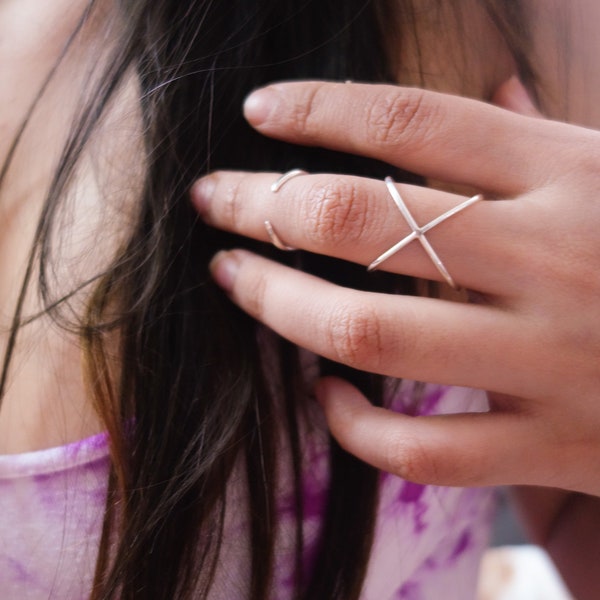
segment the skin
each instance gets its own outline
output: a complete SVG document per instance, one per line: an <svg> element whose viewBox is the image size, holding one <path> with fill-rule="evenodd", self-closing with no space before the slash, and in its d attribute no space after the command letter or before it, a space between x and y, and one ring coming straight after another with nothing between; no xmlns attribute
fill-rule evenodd
<svg viewBox="0 0 600 600"><path fill-rule="evenodd" d="M88 432L89 412L83 399L81 373L71 365L79 363L79 350L74 340L68 340L46 319L42 319L23 329L15 355L14 367L0 413L0 452L5 453L28 451L53 445L62 438L66 429L76 434ZM68 126L69 100L64 101L65 112L57 110L61 99L65 100L68 83L65 77L59 76L50 87L33 116L2 186L0 201L0 345L3 354L8 341L8 334L39 212ZM65 0L54 3L40 3L33 0L9 0L0 5L0 59L3 83L0 90L0 165L4 164L10 146L33 100L60 54L65 42L81 14L81 4ZM41 307L34 293L28 295L24 314L32 314Z"/></svg>
<svg viewBox="0 0 600 600"><path fill-rule="evenodd" d="M600 583L593 557L598 556L600 437L599 383L600 325L598 258L600 134L593 130L543 119L524 88L513 77L498 89L494 99L510 111L462 98L407 88L311 82L272 85L251 95L244 106L247 120L262 134L300 144L315 145L378 158L454 188L481 191L494 202L480 202L426 234L456 282L471 291L471 303L364 293L343 289L239 249L219 253L212 262L213 276L238 306L285 337L306 349L354 367L390 376L488 389L491 407L489 413L413 418L373 407L356 389L340 379L324 378L315 389L332 432L343 447L370 464L416 482L449 485L527 485L515 488L534 539L548 547L576 598L598 598ZM267 217L286 244L366 265L410 231L380 181L318 174L293 178L274 196L268 188L279 174L217 173L200 181L191 193L201 215L212 225L268 242L263 223ZM421 226L466 198L446 191L400 185L396 186ZM549 69L541 99L551 114L589 125L600 125L588 102L551 102L565 80L559 69ZM416 242L380 266L386 270L440 281L440 275ZM580 47L571 77L585 67L587 56ZM548 45L550 26L544 23L535 43ZM574 15L586 9L586 2L574 2ZM570 94L582 90L573 84Z"/></svg>
<svg viewBox="0 0 600 600"><path fill-rule="evenodd" d="M597 60L600 50L600 40L597 34L597 25L600 20L600 4L594 0L529 0L524 3L528 12L528 21L536 24L532 30L534 54L533 58L538 68L541 79L541 111L547 116L600 129L600 107L597 100L600 89L600 72L597 66Z"/></svg>
<svg viewBox="0 0 600 600"><path fill-rule="evenodd" d="M36 106L0 187L0 354L5 354L10 328L40 212L83 93L90 88L94 80L94 67L101 68L104 55L96 43L99 36L105 50L109 45L105 26L115 30L115 23L110 21L107 0L91 16L74 40ZM68 203L68 215L54 240L56 254L50 284L56 298L68 292L105 267L123 235L130 206L128 190L135 196L135 174L141 171L132 157L136 156L137 126L135 85L125 87L98 134L88 146L75 176ZM42 316L20 330L0 412L0 454L21 453L72 442L103 430L91 402L83 375L80 339L56 325L50 317ZM0 87L0 170L5 163L11 145L31 106L74 31L87 5L87 0L61 0L43 4L35 0L8 0L0 3L0 69L3 83ZM24 318L40 312L44 306L34 283L26 296L23 312ZM72 298L68 309L81 314L90 290L89 286Z"/></svg>

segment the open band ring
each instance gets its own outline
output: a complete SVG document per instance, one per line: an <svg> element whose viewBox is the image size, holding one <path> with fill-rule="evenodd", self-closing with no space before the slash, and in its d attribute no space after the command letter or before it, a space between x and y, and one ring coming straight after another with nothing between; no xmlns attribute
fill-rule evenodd
<svg viewBox="0 0 600 600"><path fill-rule="evenodd" d="M292 251L297 249L284 243L278 235L269 220L265 220L264 225L271 243L280 250L287 251ZM301 169L293 169L280 176L270 187L271 192L276 193L291 179L297 176L307 174L307 172Z"/></svg>
<svg viewBox="0 0 600 600"><path fill-rule="evenodd" d="M436 268L446 282L454 289L458 289L458 287L448 271L426 237L426 233L449 218L457 214L470 206L483 199L483 195L479 194L472 197L434 219L422 227L418 226L399 193L392 178L386 176L385 183L390 194L396 205L410 227L412 232L374 260L368 267L369 271L375 270L379 265L399 251L414 240L418 240L425 250Z"/></svg>

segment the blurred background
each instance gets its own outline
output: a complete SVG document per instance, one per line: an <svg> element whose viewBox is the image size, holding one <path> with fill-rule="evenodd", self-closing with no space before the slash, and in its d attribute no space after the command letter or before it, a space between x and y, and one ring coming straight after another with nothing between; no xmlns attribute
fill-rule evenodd
<svg viewBox="0 0 600 600"><path fill-rule="evenodd" d="M506 490L500 489L498 500L498 509L492 537L492 546L486 553L482 562L477 600L573 600L547 554L537 546L530 544L514 511Z"/></svg>

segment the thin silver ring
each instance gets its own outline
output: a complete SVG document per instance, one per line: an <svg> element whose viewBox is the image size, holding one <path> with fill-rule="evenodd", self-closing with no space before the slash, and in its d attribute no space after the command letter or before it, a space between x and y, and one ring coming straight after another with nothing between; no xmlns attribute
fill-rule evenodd
<svg viewBox="0 0 600 600"><path fill-rule="evenodd" d="M395 185L394 180L390 177L386 177L385 182L388 190L399 210L412 230L412 232L374 260L368 267L369 272L376 269L381 264L414 240L418 240L425 250L436 268L446 282L454 289L458 289L458 287L425 235L429 231L449 218L457 214L470 206L483 199L483 195L479 194L472 197L434 219L422 227L418 226L412 215L400 195Z"/></svg>
<svg viewBox="0 0 600 600"><path fill-rule="evenodd" d="M296 168L289 171L283 174L272 184L270 188L271 192L276 193L290 180L300 175L305 175L309 173L301 169Z"/></svg>
<svg viewBox="0 0 600 600"><path fill-rule="evenodd" d="M297 249L286 244L282 240L278 235L269 220L265 220L264 225L271 243L280 250L287 251L292 251ZM288 181L297 176L307 174L307 172L301 169L292 169L279 177L270 187L271 192L278 193L279 191Z"/></svg>
<svg viewBox="0 0 600 600"><path fill-rule="evenodd" d="M277 234L269 220L265 220L264 225L270 240L273 245L280 250L285 251L292 251L296 250L296 248L286 245Z"/></svg>

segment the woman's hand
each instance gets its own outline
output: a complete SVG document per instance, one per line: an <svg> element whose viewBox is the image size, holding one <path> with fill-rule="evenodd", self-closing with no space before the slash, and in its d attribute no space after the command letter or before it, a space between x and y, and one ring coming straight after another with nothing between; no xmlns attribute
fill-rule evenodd
<svg viewBox="0 0 600 600"><path fill-rule="evenodd" d="M480 191L488 197L429 231L426 236L457 284L475 292L476 303L364 293L342 288L239 249L218 254L212 266L215 279L243 309L290 340L317 353L352 366L390 376L491 390L492 408L489 413L411 418L373 407L354 387L338 379L323 379L317 390L333 434L348 451L376 466L414 481L452 485L529 484L560 487L600 495L600 134L590 130L521 115L468 99L391 86L321 83L290 83L271 86L253 94L246 103L246 118L260 133L300 144L315 145L373 157L434 179ZM411 231L381 181L334 175L306 175L289 180L276 195L268 190L279 175L217 172L203 179L193 189L193 198L204 218L215 226L267 241L264 220L269 220L285 244L367 265ZM396 185L418 224L422 226L466 198L446 192L406 185ZM441 275L416 240L379 267L388 271L441 280Z"/></svg>

